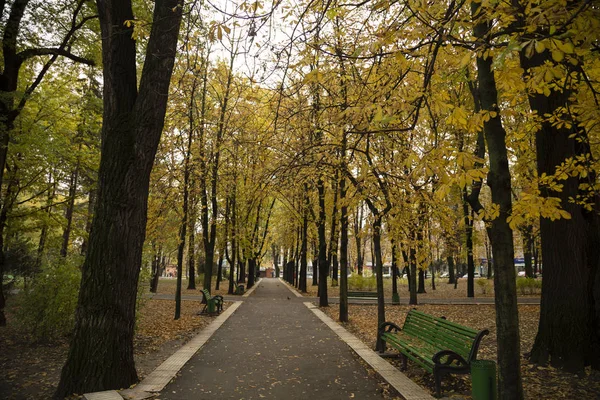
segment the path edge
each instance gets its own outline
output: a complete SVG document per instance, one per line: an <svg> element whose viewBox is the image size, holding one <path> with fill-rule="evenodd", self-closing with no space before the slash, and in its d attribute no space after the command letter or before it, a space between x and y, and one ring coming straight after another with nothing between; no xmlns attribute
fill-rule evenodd
<svg viewBox="0 0 600 400"><path fill-rule="evenodd" d="M296 297L304 297L303 295L294 288L287 282L280 277L279 276L279 281L283 283Z"/></svg>
<svg viewBox="0 0 600 400"><path fill-rule="evenodd" d="M89 400L121 400L125 399L136 400L148 399L164 389L176 375L179 371L212 336L236 310L240 307L243 301L236 301L208 325L197 335L185 344L167 359L145 378L133 388L119 391L113 390L84 394L82 399Z"/></svg>
<svg viewBox="0 0 600 400"><path fill-rule="evenodd" d="M311 302L302 303L310 310L324 323L332 330L359 356L368 364L406 400L434 400L436 399L392 365L368 347L359 339L354 335L349 332L342 326L333 320Z"/></svg>

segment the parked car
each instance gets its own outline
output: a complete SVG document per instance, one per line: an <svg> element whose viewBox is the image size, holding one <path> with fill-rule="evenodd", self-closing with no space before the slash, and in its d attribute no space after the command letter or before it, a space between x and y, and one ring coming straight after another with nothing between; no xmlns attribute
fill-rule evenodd
<svg viewBox="0 0 600 400"><path fill-rule="evenodd" d="M447 272L445 272L441 274L440 277L441 278L447 278L449 277L449 273Z"/></svg>

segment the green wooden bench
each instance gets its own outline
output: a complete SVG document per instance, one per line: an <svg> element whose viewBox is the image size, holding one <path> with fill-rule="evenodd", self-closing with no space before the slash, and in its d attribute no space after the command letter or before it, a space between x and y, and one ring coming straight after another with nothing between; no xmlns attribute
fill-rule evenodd
<svg viewBox="0 0 600 400"><path fill-rule="evenodd" d="M435 317L413 309L409 311L402 329L392 322L385 322L379 327L378 338L378 349L385 354L386 344L400 352L403 364L401 368L406 369L407 359L411 360L429 372L434 374L436 393L436 397L440 397L442 377L447 374L470 374L470 363L476 359L478 350L482 338L489 333L488 329L479 331L448 321L443 317Z"/></svg>
<svg viewBox="0 0 600 400"><path fill-rule="evenodd" d="M200 313L201 314L208 314L210 315L217 314L223 311L223 297L220 295L211 296L210 292L206 289L202 289L201 292L203 295L202 304L204 304L204 307Z"/></svg>
<svg viewBox="0 0 600 400"><path fill-rule="evenodd" d="M243 295L245 291L245 285L243 282L239 283L234 282L234 289L235 287L234 294L237 295Z"/></svg>
<svg viewBox="0 0 600 400"><path fill-rule="evenodd" d="M348 298L369 299L377 299L377 291L348 291Z"/></svg>

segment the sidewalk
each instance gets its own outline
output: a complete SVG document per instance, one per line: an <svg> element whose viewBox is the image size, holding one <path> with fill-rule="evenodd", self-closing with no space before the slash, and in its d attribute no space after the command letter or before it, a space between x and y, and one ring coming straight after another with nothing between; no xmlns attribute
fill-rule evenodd
<svg viewBox="0 0 600 400"><path fill-rule="evenodd" d="M358 360L356 354L327 326L302 303L306 299L298 298L278 279L263 279L255 291L192 358L187 362L173 381L163 389L159 397L162 400L205 399L309 399L314 396L320 400L352 398L359 399L382 399L381 389L376 378Z"/></svg>

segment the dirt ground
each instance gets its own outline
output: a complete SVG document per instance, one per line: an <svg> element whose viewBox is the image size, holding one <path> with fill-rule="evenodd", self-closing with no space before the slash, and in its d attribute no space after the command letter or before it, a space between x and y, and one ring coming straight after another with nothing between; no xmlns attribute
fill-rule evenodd
<svg viewBox="0 0 600 400"><path fill-rule="evenodd" d="M8 325L0 331L0 394L0 400L38 400L51 398L60 377L60 373L68 352L68 339L49 343L34 342L25 334L16 328L12 306L14 298L9 298L7 306ZM186 342L212 321L214 317L196 315L201 307L198 301L182 301L181 319L174 321L175 302L168 300L145 300L138 314L138 323L134 340L135 363L140 379L144 378Z"/></svg>
<svg viewBox="0 0 600 400"><path fill-rule="evenodd" d="M562 372L551 367L537 366L529 363L526 356L533 344L539 320L539 305L519 305L521 356L521 368L525 399L542 399L546 400L571 399L600 399L600 372L588 370L584 377ZM477 359L497 359L495 310L493 305L418 305L418 310L437 316L445 316L448 320L480 330L488 329L491 333L483 339ZM341 324L368 345L374 348L377 334L377 309L375 305L351 305L349 307L350 322ZM469 376L444 377L442 388L444 396L470 399L471 385ZM406 375L433 394L435 389L433 376L409 361ZM402 326L407 313L414 306L390 305L386 307L386 320ZM337 320L339 316L339 310L337 306L322 308L332 319ZM395 364L400 368L400 361L393 360Z"/></svg>

